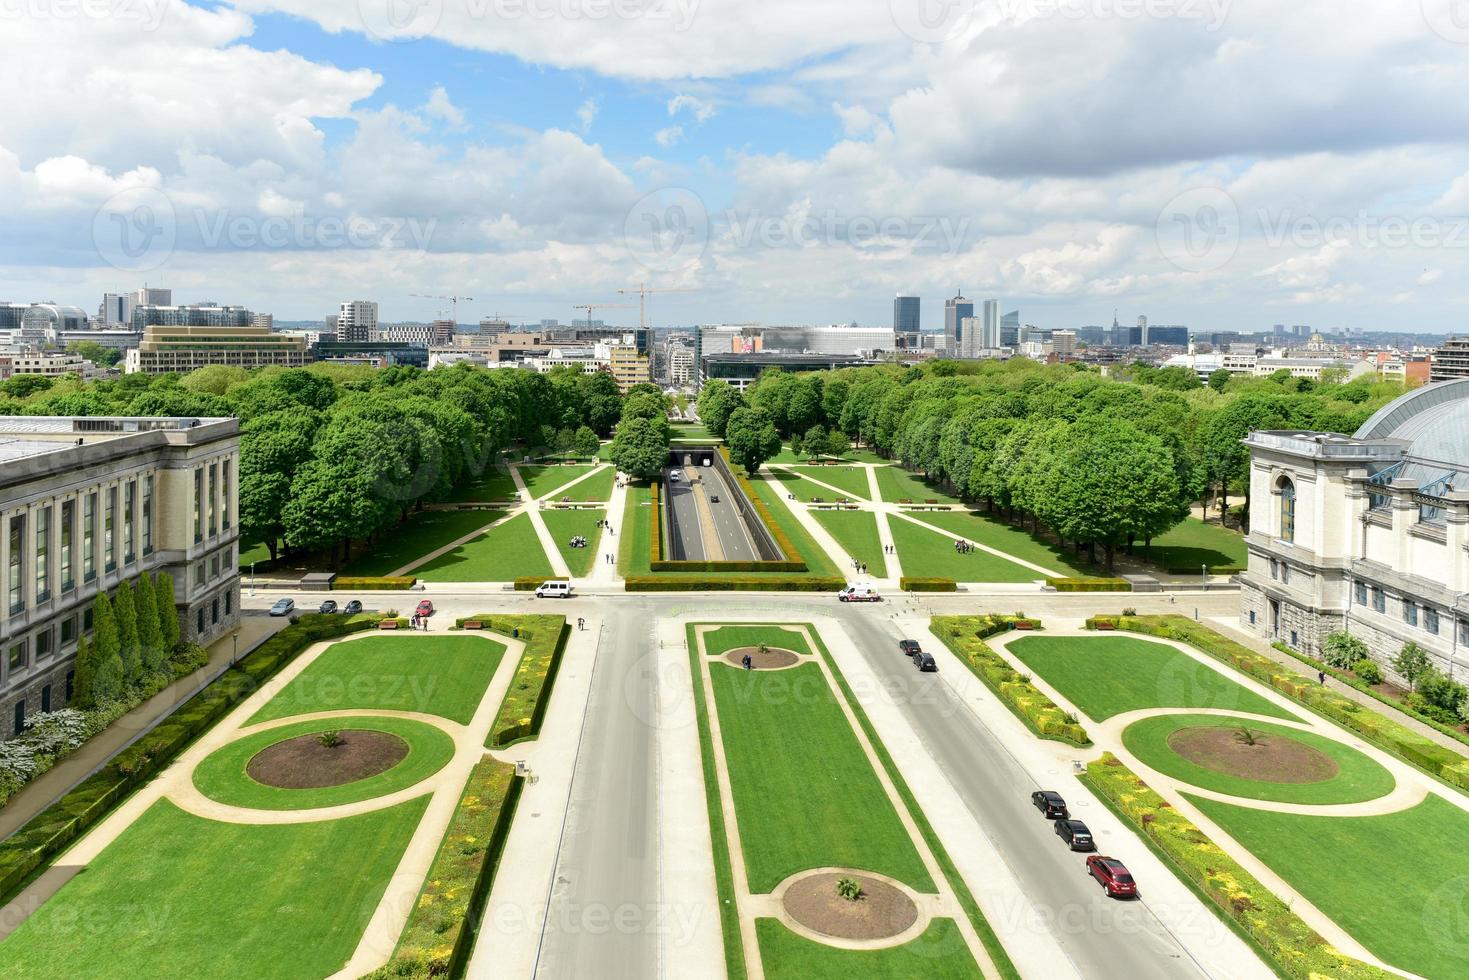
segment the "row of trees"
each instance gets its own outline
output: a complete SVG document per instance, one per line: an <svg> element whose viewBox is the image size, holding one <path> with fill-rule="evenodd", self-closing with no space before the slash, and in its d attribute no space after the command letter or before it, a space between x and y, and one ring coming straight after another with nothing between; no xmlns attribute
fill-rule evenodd
<svg viewBox="0 0 1469 980"><path fill-rule="evenodd" d="M651 480L657 478L666 464L672 437L672 428L668 420L669 401L656 385L641 383L630 388L623 403L621 418L611 445L610 458L619 470L638 480Z"/></svg>
<svg viewBox="0 0 1469 980"><path fill-rule="evenodd" d="M79 639L75 669L74 705L84 709L119 700L131 689L142 687L149 677L166 671L169 658L180 645L180 625L174 602L174 584L169 573L159 573L157 578L145 573L133 582L123 582L111 597L101 592L92 604L92 634Z"/></svg>

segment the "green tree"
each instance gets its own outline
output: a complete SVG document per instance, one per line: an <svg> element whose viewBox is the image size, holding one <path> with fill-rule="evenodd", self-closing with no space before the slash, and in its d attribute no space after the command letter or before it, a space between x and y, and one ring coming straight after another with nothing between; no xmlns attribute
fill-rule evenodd
<svg viewBox="0 0 1469 980"><path fill-rule="evenodd" d="M94 656L94 647L84 635L78 641L75 657L73 701L76 707L87 708L94 706L94 681L97 666Z"/></svg>
<svg viewBox="0 0 1469 980"><path fill-rule="evenodd" d="M92 702L98 705L116 701L120 699L127 687L127 682L122 661L118 654L114 653L107 658L95 658L97 663L96 671L92 683Z"/></svg>
<svg viewBox="0 0 1469 980"><path fill-rule="evenodd" d="M1409 641L1393 659L1391 663L1393 670L1407 682L1412 690L1416 690L1417 681L1432 667L1428 653L1416 643Z"/></svg>
<svg viewBox="0 0 1469 980"><path fill-rule="evenodd" d="M97 703L115 699L120 694L125 677L121 657L121 644L118 621L112 600L104 593L99 593L93 601L92 659L95 666L93 678L93 702ZM115 685L110 666L116 664Z"/></svg>
<svg viewBox="0 0 1469 980"><path fill-rule="evenodd" d="M724 438L729 417L737 409L744 405L744 399L737 390L723 380L715 379L705 384L698 398L698 411L700 419L711 434L719 438Z"/></svg>
<svg viewBox="0 0 1469 980"><path fill-rule="evenodd" d="M174 599L174 582L170 573L160 572L156 577L153 588L157 609L158 621L165 651L171 654L180 644L180 622Z"/></svg>
<svg viewBox="0 0 1469 980"><path fill-rule="evenodd" d="M140 654L144 673L150 673L159 670L167 660L168 651L164 645L164 639L158 613L158 607L152 575L145 573L139 577L134 598L137 617Z"/></svg>
<svg viewBox="0 0 1469 980"><path fill-rule="evenodd" d="M1415 690L1425 703L1443 712L1445 716L1457 716L1461 703L1465 700L1466 689L1463 685L1450 679L1446 674L1430 666L1416 679Z"/></svg>
<svg viewBox="0 0 1469 980"><path fill-rule="evenodd" d="M241 534L244 539L263 541L269 549L273 561L278 555L279 543L285 533L284 514L290 497L292 482L298 470L311 456L312 436L318 424L318 412L298 406L294 409L269 412L242 422L239 471L238 504Z"/></svg>
<svg viewBox="0 0 1469 980"><path fill-rule="evenodd" d="M851 444L846 434L839 430L834 428L827 434L825 451L828 455L836 457L844 457L850 450Z"/></svg>
<svg viewBox="0 0 1469 980"><path fill-rule="evenodd" d="M781 449L781 440L774 424L763 409L741 408L731 414L726 427L726 439L733 460L743 466L749 475L753 476L766 461L778 455Z"/></svg>
<svg viewBox="0 0 1469 980"><path fill-rule="evenodd" d="M1322 645L1322 660L1333 667L1340 669L1349 669L1358 662L1370 658L1370 650L1364 642L1345 631L1334 631L1326 637Z"/></svg>
<svg viewBox="0 0 1469 980"><path fill-rule="evenodd" d="M180 386L190 391L221 396L226 395L230 388L249 380L249 374L244 368L225 365L210 365L190 372L182 377L179 382Z"/></svg>
<svg viewBox="0 0 1469 980"><path fill-rule="evenodd" d="M123 666L125 680L130 685L138 682L142 675L142 661L140 647L139 622L133 588L129 582L124 581L119 586L113 601L118 626L119 640L119 654Z"/></svg>
<svg viewBox="0 0 1469 980"><path fill-rule="evenodd" d="M600 444L597 434L591 427L584 425L575 430L572 450L576 455L586 457L595 457L599 452Z"/></svg>
<svg viewBox="0 0 1469 980"><path fill-rule="evenodd" d="M650 480L659 476L667 463L670 443L666 421L643 418L634 418L620 422L611 444L610 457L618 469L637 479Z"/></svg>
<svg viewBox="0 0 1469 980"><path fill-rule="evenodd" d="M1222 392L1225 388L1232 376L1228 370L1221 368L1210 373L1207 382L1209 388L1217 392Z"/></svg>

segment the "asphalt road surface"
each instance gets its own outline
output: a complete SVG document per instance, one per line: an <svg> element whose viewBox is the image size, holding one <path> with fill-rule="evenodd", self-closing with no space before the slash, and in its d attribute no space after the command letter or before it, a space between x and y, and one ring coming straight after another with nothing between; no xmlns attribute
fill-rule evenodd
<svg viewBox="0 0 1469 980"><path fill-rule="evenodd" d="M677 480L665 478L664 487L672 512L669 516L670 551L674 560L704 560L720 550L724 561L749 561L759 558L751 533L733 502L741 491L729 485L714 467L680 467L681 478ZM690 474L700 477L698 482L689 482ZM714 548L711 536L717 537L719 548ZM717 495L719 503L712 501Z"/></svg>

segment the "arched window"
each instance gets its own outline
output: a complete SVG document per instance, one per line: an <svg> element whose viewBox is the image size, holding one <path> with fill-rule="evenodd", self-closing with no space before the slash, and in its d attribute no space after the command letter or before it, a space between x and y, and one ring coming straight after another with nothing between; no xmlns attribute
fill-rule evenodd
<svg viewBox="0 0 1469 980"><path fill-rule="evenodd" d="M1280 531L1279 535L1282 540L1293 542L1294 538L1296 509L1296 490L1293 482L1287 477L1282 476L1278 483L1280 498Z"/></svg>

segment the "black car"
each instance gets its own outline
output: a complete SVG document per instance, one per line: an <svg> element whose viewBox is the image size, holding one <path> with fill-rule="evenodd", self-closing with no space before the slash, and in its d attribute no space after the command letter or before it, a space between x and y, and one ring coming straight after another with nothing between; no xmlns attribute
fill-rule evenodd
<svg viewBox="0 0 1469 980"><path fill-rule="evenodd" d="M1071 819L1057 819L1053 825L1056 835L1062 839L1072 851L1096 851L1096 846L1093 836L1083 821Z"/></svg>
<svg viewBox="0 0 1469 980"><path fill-rule="evenodd" d="M937 672L937 667L936 662L931 654L919 652L912 656L912 660L921 672Z"/></svg>
<svg viewBox="0 0 1469 980"><path fill-rule="evenodd" d="M336 601L332 599L327 599L320 604L319 613L327 614L336 613L338 610L338 605Z"/></svg>
<svg viewBox="0 0 1469 980"><path fill-rule="evenodd" d="M1049 819L1067 819L1069 815L1064 799L1057 793L1053 791L1036 791L1031 794L1031 801L1044 816Z"/></svg>
<svg viewBox="0 0 1469 980"><path fill-rule="evenodd" d="M922 652L920 645L917 641L907 639L903 639L898 642L900 650L906 655L911 657Z"/></svg>
<svg viewBox="0 0 1469 980"><path fill-rule="evenodd" d="M719 503L720 499L719 495L715 494L710 497L711 503Z"/></svg>
<svg viewBox="0 0 1469 980"><path fill-rule="evenodd" d="M349 601L344 608L343 612L348 615L360 614L364 610L361 601L354 599Z"/></svg>

